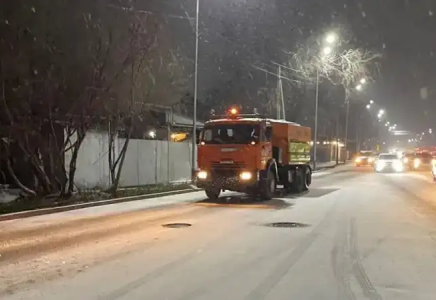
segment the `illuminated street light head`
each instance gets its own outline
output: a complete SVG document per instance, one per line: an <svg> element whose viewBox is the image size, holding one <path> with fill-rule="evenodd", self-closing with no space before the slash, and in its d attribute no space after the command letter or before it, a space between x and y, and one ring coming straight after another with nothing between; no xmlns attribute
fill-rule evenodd
<svg viewBox="0 0 436 300"><path fill-rule="evenodd" d="M385 112L382 108L379 112L380 115L383 115Z"/></svg>
<svg viewBox="0 0 436 300"><path fill-rule="evenodd" d="M370 104L373 104L375 102L372 100L370 100Z"/></svg>
<svg viewBox="0 0 436 300"><path fill-rule="evenodd" d="M332 52L332 48L328 46L324 47L322 51L323 55L330 55Z"/></svg>
<svg viewBox="0 0 436 300"><path fill-rule="evenodd" d="M326 39L325 39L328 44L332 44L336 42L337 38L336 34L332 33L328 33L330 34L327 34Z"/></svg>
<svg viewBox="0 0 436 300"><path fill-rule="evenodd" d="M371 105L369 104L367 104L366 107L368 109L370 109Z"/></svg>
<svg viewBox="0 0 436 300"><path fill-rule="evenodd" d="M356 86L356 88L359 92L362 88L362 85L360 84Z"/></svg>
<svg viewBox="0 0 436 300"><path fill-rule="evenodd" d="M365 84L366 83L366 79L364 78L363 77L360 81L361 84Z"/></svg>

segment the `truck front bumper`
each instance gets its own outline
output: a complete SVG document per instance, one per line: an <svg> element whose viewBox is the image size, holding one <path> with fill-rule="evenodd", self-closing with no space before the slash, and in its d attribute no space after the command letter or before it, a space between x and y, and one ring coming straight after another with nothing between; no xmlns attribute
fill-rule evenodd
<svg viewBox="0 0 436 300"><path fill-rule="evenodd" d="M231 172L234 174L221 174L212 172L198 171L196 178L196 186L203 189L213 189L226 190L240 192L249 192L258 188L259 176L259 172L240 171L242 172Z"/></svg>

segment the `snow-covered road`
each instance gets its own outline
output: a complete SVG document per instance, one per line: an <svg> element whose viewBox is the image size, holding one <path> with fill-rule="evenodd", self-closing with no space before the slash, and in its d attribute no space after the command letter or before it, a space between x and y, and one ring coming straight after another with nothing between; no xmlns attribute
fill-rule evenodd
<svg viewBox="0 0 436 300"><path fill-rule="evenodd" d="M267 299L341 299L396 299L435 299L436 255L436 184L430 181L428 174L374 174L370 168L343 167L316 175L312 189L307 194L254 203L236 194L228 194L227 204L205 204L202 192L174 196L162 207L147 200L51 215L0 223L0 297L5 300L26 299L62 300L77 299L130 299L178 300ZM185 228L168 228L161 225L174 222L191 224ZM277 222L293 222L294 227L276 227L268 225Z"/></svg>

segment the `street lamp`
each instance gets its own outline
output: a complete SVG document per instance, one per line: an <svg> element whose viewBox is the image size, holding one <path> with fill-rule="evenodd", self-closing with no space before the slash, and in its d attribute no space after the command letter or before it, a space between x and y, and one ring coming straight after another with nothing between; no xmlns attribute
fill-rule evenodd
<svg viewBox="0 0 436 300"><path fill-rule="evenodd" d="M332 49L330 46L327 46L323 48L322 53L326 56L331 54L333 50Z"/></svg>
<svg viewBox="0 0 436 300"><path fill-rule="evenodd" d="M375 102L372 100L370 100L370 104L373 104Z"/></svg>
<svg viewBox="0 0 436 300"><path fill-rule="evenodd" d="M315 113L314 136L313 159L313 167L314 171L316 169L317 149L318 119L319 89L319 67L317 67L316 70L316 84L315 107ZM328 44L333 45L337 40L337 35L334 33L329 33L325 38L325 42ZM322 56L327 56L332 54L333 50L332 46L324 46L321 51Z"/></svg>
<svg viewBox="0 0 436 300"><path fill-rule="evenodd" d="M329 44L332 44L336 42L337 38L337 37L335 33L331 33L327 35L325 40L327 40L325 41Z"/></svg>
<svg viewBox="0 0 436 300"><path fill-rule="evenodd" d="M382 108L379 112L380 115L383 115L385 112Z"/></svg>
<svg viewBox="0 0 436 300"><path fill-rule="evenodd" d="M356 88L359 92L362 88L362 85L360 84L356 86Z"/></svg>
<svg viewBox="0 0 436 300"><path fill-rule="evenodd" d="M360 81L361 84L365 84L366 83L366 79L364 78L363 77Z"/></svg>
<svg viewBox="0 0 436 300"><path fill-rule="evenodd" d="M366 107L368 109L370 109L371 105L369 104L367 104Z"/></svg>

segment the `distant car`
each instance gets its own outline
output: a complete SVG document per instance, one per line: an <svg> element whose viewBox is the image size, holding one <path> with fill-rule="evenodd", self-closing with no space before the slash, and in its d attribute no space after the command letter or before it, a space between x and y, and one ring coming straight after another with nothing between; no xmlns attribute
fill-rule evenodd
<svg viewBox="0 0 436 300"><path fill-rule="evenodd" d="M431 154L427 153L416 153L414 157L409 163L409 166L411 170L432 170L432 163L434 159L434 158Z"/></svg>
<svg viewBox="0 0 436 300"><path fill-rule="evenodd" d="M378 157L375 162L374 168L376 172L394 172L399 173L404 171L404 165L403 160L396 155L396 154L387 153L383 153L378 156Z"/></svg>
<svg viewBox="0 0 436 300"><path fill-rule="evenodd" d="M376 159L376 155L373 152L369 151L360 151L358 155L355 160L355 163L356 167L365 166L372 166L374 163Z"/></svg>

